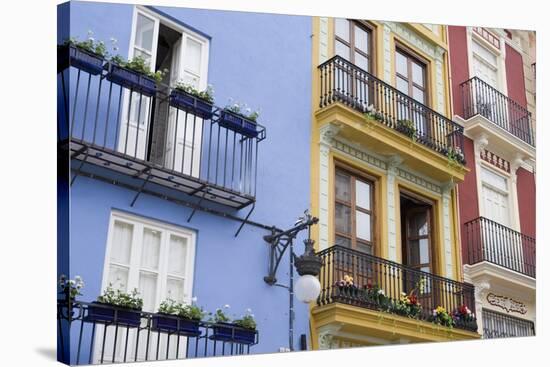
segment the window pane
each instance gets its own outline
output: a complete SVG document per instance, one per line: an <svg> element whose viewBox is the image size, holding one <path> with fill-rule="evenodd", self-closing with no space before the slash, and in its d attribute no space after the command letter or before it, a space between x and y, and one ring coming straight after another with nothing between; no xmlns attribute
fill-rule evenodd
<svg viewBox="0 0 550 367"><path fill-rule="evenodd" d="M404 76L408 76L407 63L407 59L405 56L398 52L396 52L396 72Z"/></svg>
<svg viewBox="0 0 550 367"><path fill-rule="evenodd" d="M413 86L413 98L418 101L424 103L425 99L425 96L424 91L418 88Z"/></svg>
<svg viewBox="0 0 550 367"><path fill-rule="evenodd" d="M356 211L356 227L357 237L371 242L371 215L367 214L360 211Z"/></svg>
<svg viewBox="0 0 550 367"><path fill-rule="evenodd" d="M407 80L400 78L402 77L397 77L396 80L397 83L396 88L403 93L405 93L407 96L409 93L409 85Z"/></svg>
<svg viewBox="0 0 550 367"><path fill-rule="evenodd" d="M427 212L419 212L410 218L409 223L409 236L421 236L428 235L428 231Z"/></svg>
<svg viewBox="0 0 550 367"><path fill-rule="evenodd" d="M114 228L112 247L110 260L117 263L129 265L131 250L133 231L133 225L118 221L115 221Z"/></svg>
<svg viewBox="0 0 550 367"><path fill-rule="evenodd" d="M190 38L187 38L186 51L184 55L184 63L185 69L192 72L196 74L200 74L201 54L202 44Z"/></svg>
<svg viewBox="0 0 550 367"><path fill-rule="evenodd" d="M141 259L141 267L153 270L158 270L159 262L160 251L161 233L157 231L147 228L144 229L142 250Z"/></svg>
<svg viewBox="0 0 550 367"><path fill-rule="evenodd" d="M356 205L362 208L369 210L371 209L370 196L371 198L371 185L359 180L356 180Z"/></svg>
<svg viewBox="0 0 550 367"><path fill-rule="evenodd" d="M176 301L183 302L185 298L184 280L183 279L169 278L168 277L167 286L166 297L172 299Z"/></svg>
<svg viewBox="0 0 550 367"><path fill-rule="evenodd" d="M169 259L168 272L171 274L185 274L185 267L187 255L187 239L179 236L171 235L170 240Z"/></svg>
<svg viewBox="0 0 550 367"><path fill-rule="evenodd" d="M108 285L112 284L113 289L118 289L124 292L126 292L128 288L128 268L118 266L114 265L110 265L109 272Z"/></svg>
<svg viewBox="0 0 550 367"><path fill-rule="evenodd" d="M349 21L346 19L340 18L336 18L335 21L335 35L349 42Z"/></svg>
<svg viewBox="0 0 550 367"><path fill-rule="evenodd" d="M424 264L428 263L430 262L429 253L429 244L428 239L423 239L419 240L419 254L420 262Z"/></svg>
<svg viewBox="0 0 550 367"><path fill-rule="evenodd" d="M370 71L369 68L369 62L368 58L357 52L355 52L355 57L354 64L360 68L368 72Z"/></svg>
<svg viewBox="0 0 550 367"><path fill-rule="evenodd" d="M473 43L472 41L472 48L474 53L476 54L492 66L496 68L497 62L497 58L495 54L494 54L486 48L478 43L479 42L474 41Z"/></svg>
<svg viewBox="0 0 550 367"><path fill-rule="evenodd" d="M373 254L372 250L372 246L365 243L358 242L357 245L357 250L358 250L365 253L372 255ZM367 270L366 268L365 270Z"/></svg>
<svg viewBox="0 0 550 367"><path fill-rule="evenodd" d="M350 177L344 174L336 172L336 176L335 185L336 194L336 198L339 200L345 201L347 202L351 201L350 188Z"/></svg>
<svg viewBox="0 0 550 367"><path fill-rule="evenodd" d="M492 186L504 191L508 191L507 188L507 182L506 178L492 171L482 167L482 180Z"/></svg>
<svg viewBox="0 0 550 367"><path fill-rule="evenodd" d="M351 212L350 208L341 204L336 203L335 210L335 217L336 231L342 233L346 234L351 233Z"/></svg>
<svg viewBox="0 0 550 367"><path fill-rule="evenodd" d="M350 239L344 237L336 236L335 243L335 245L343 246L344 247L351 248L351 243Z"/></svg>
<svg viewBox="0 0 550 367"><path fill-rule="evenodd" d="M418 64L414 62L412 62L412 76L413 82L421 86L424 86L424 67L423 67Z"/></svg>
<svg viewBox="0 0 550 367"><path fill-rule="evenodd" d="M412 265L412 266L420 264L420 260L419 241L417 240L409 240L408 243L409 248L408 255L409 253L408 265Z"/></svg>
<svg viewBox="0 0 550 367"><path fill-rule="evenodd" d="M157 283L157 274L145 272L140 272L139 281L139 289L140 295L143 299L143 311L150 312L154 312L155 310L156 297Z"/></svg>
<svg viewBox="0 0 550 367"><path fill-rule="evenodd" d="M335 50L336 54L340 56L349 61L350 59L350 51L349 47L339 41L336 41L335 44Z"/></svg>
<svg viewBox="0 0 550 367"><path fill-rule="evenodd" d="M369 52L369 33L365 30L357 26L355 26L355 47L363 51L368 54Z"/></svg>
<svg viewBox="0 0 550 367"><path fill-rule="evenodd" d="M150 63L151 57L150 53L147 53L142 51L138 49L134 49L134 57L138 56L142 57L145 61L145 64L150 67L151 65L151 61Z"/></svg>
<svg viewBox="0 0 550 367"><path fill-rule="evenodd" d="M153 40L154 26L154 21L146 17L141 14L138 14L136 30L136 37L135 44L140 47L149 51L152 51Z"/></svg>

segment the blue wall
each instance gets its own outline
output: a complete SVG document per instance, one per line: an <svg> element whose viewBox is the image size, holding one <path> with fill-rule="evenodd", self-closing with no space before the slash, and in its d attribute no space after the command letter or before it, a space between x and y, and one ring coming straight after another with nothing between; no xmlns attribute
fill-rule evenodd
<svg viewBox="0 0 550 367"><path fill-rule="evenodd" d="M305 17L161 7L161 11L210 36L209 83L215 85L217 105L225 105L229 97L263 110L259 122L267 127L267 139L260 144L256 207L251 220L288 229L309 204L311 73L311 18ZM129 206L136 192L90 178L78 177L71 189L70 259L71 275L81 275L86 283L83 300L93 301L100 292L110 211L118 209L196 230L197 238L193 296L198 297L198 303L211 311L228 303L237 315L251 307L258 322L261 343L251 349L252 353L273 352L288 345L288 294L285 289L267 286L263 280L268 264L268 245L261 239L267 232L255 227L245 226L238 238L233 237L239 222L198 211L189 224L186 220L190 213L189 208L147 195L141 195L133 208ZM130 36L133 6L129 5L71 2L71 35L85 40L89 28L97 39L107 40L117 37L121 55L127 55ZM296 301L295 349L301 333L308 335L308 307ZM278 277L283 284L288 278L288 256L280 266ZM244 216L249 209L244 209L239 215ZM302 247L299 243L296 251L301 252Z"/></svg>

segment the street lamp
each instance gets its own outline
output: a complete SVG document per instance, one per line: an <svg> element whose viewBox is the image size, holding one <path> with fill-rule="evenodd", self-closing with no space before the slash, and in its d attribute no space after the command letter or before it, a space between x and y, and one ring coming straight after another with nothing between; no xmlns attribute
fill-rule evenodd
<svg viewBox="0 0 550 367"><path fill-rule="evenodd" d="M289 292L289 349L294 351L293 339L294 335L293 331L294 313L294 290L296 287L296 298L302 302L307 303L316 300L319 295L321 286L317 276L322 265L322 259L316 255L313 247L314 242L311 238L311 226L318 222L318 218L311 216L306 209L303 217L300 218L290 230L275 232L274 230L271 235L264 236L264 240L270 244L269 270L268 275L264 277L264 281L268 284L286 288ZM290 248L290 252L289 285L277 284L276 272L283 256L287 248ZM308 239L304 240L305 249L302 255L298 256L294 253L293 246L293 242L297 235L304 229L308 229ZM300 276L294 286L294 266Z"/></svg>

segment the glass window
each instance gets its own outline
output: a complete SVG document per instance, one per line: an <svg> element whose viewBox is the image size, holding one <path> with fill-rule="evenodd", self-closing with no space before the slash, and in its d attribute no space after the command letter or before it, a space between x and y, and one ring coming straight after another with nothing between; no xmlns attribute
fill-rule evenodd
<svg viewBox="0 0 550 367"><path fill-rule="evenodd" d="M396 72L404 76L407 76L408 74L407 58L403 55L397 51L396 56Z"/></svg>
<svg viewBox="0 0 550 367"><path fill-rule="evenodd" d="M340 56L366 71L370 71L371 67L370 65L371 41L371 31L367 26L361 23L344 19L335 19L335 54Z"/></svg>
<svg viewBox="0 0 550 367"><path fill-rule="evenodd" d="M354 36L355 41L354 43L356 48L363 51L363 52L368 53L369 47L369 33L361 27L356 26L354 27L355 31Z"/></svg>
<svg viewBox="0 0 550 367"><path fill-rule="evenodd" d="M336 18L335 21L335 33L337 37L341 38L346 41L349 41L349 29L350 25L348 19Z"/></svg>
<svg viewBox="0 0 550 367"><path fill-rule="evenodd" d="M414 63L411 63L412 67L412 71L413 81L416 85L417 84L422 87L424 86L424 68L416 63L412 62Z"/></svg>
<svg viewBox="0 0 550 367"><path fill-rule="evenodd" d="M340 41L337 40L335 43L336 51L335 49L336 54L340 56L349 61L350 59L350 51L349 47Z"/></svg>
<svg viewBox="0 0 550 367"><path fill-rule="evenodd" d="M153 39L155 25L155 22L151 19L141 14L138 14L136 29L136 40L135 44L139 47L152 53Z"/></svg>
<svg viewBox="0 0 550 367"><path fill-rule="evenodd" d="M374 221L373 204L373 183L337 167L335 175L335 210L334 214L335 230L336 235L335 240L336 244L352 248L369 253L372 253L374 237L373 234Z"/></svg>

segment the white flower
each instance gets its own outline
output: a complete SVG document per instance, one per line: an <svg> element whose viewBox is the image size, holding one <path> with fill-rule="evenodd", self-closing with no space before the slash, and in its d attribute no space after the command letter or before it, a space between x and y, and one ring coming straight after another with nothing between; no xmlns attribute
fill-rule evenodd
<svg viewBox="0 0 550 367"><path fill-rule="evenodd" d="M223 306L225 307L224 308L228 309L231 307L229 306L231 305L227 304Z"/></svg>
<svg viewBox="0 0 550 367"><path fill-rule="evenodd" d="M111 36L110 41L112 44L116 44L118 42L116 38L112 37Z"/></svg>
<svg viewBox="0 0 550 367"><path fill-rule="evenodd" d="M196 303L197 301L197 297L195 296L196 297L192 297L192 303Z"/></svg>
<svg viewBox="0 0 550 367"><path fill-rule="evenodd" d="M254 314L250 314L250 317L254 318L255 317Z"/></svg>
<svg viewBox="0 0 550 367"><path fill-rule="evenodd" d="M385 293L383 289L379 289L378 292L379 295L384 295Z"/></svg>
<svg viewBox="0 0 550 367"><path fill-rule="evenodd" d="M93 36L93 34L94 34L92 30L89 29L87 33L89 37Z"/></svg>
<svg viewBox="0 0 550 367"><path fill-rule="evenodd" d="M367 111L369 112L373 112L374 110L374 105L372 104L367 106Z"/></svg>
<svg viewBox="0 0 550 367"><path fill-rule="evenodd" d="M114 46L113 48L113 52L114 50L115 52L119 50L120 49L116 46Z"/></svg>
<svg viewBox="0 0 550 367"><path fill-rule="evenodd" d="M252 312L251 308L247 308L246 311L246 312L250 314Z"/></svg>
<svg viewBox="0 0 550 367"><path fill-rule="evenodd" d="M93 37L89 37L88 40L92 42L96 41L95 40Z"/></svg>

